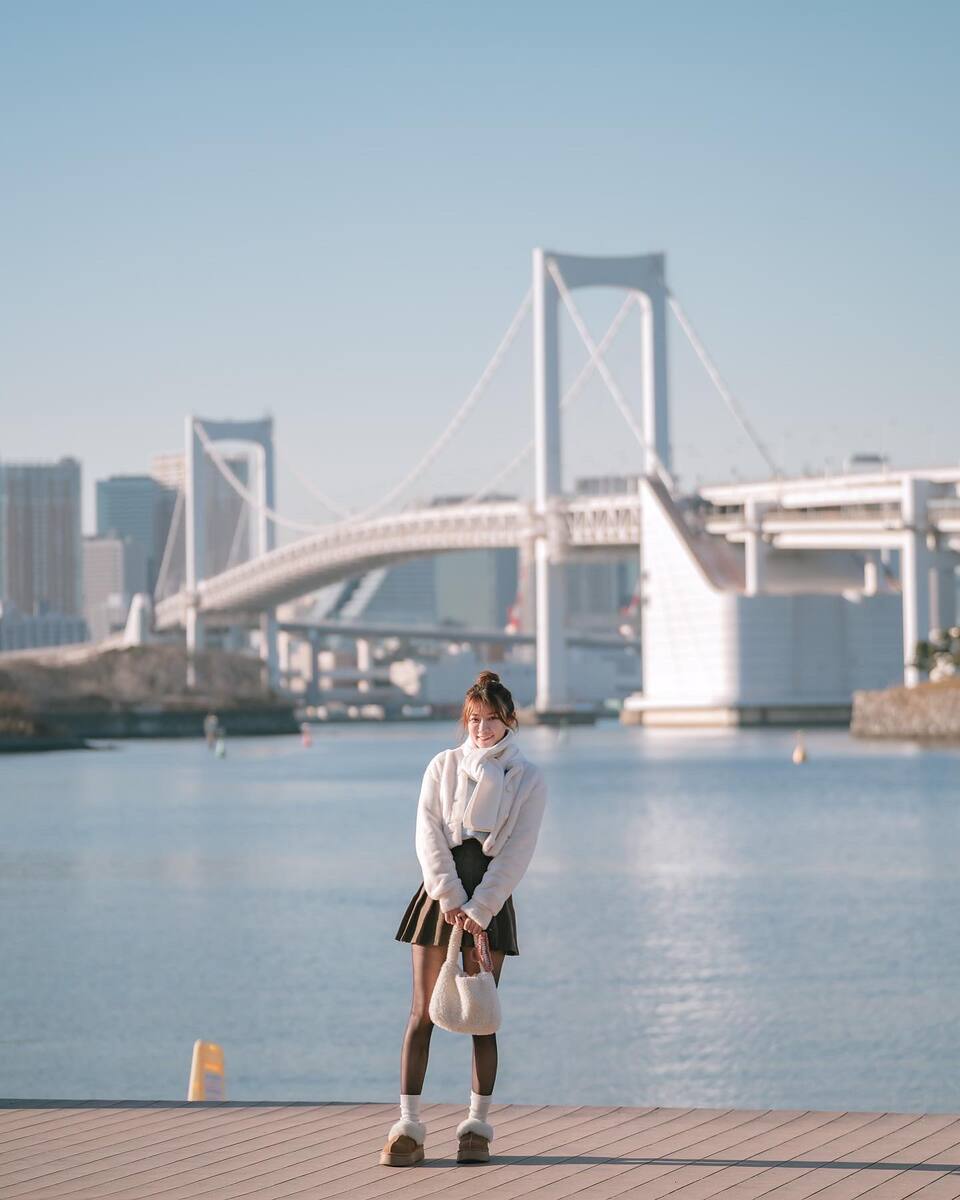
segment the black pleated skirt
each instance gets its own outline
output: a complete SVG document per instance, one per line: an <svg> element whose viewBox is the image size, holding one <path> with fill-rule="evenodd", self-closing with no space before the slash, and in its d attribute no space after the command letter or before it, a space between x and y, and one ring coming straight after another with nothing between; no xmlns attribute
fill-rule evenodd
<svg viewBox="0 0 960 1200"><path fill-rule="evenodd" d="M439 902L430 898L421 884L408 905L395 936L398 941L420 945L447 946L453 926L445 922ZM458 875L469 897L474 893L492 859L484 853L480 842L474 838L468 838L459 846L451 848ZM511 895L487 927L488 940L491 950L503 952L507 955L518 955L516 916ZM475 939L464 930L461 946L472 947Z"/></svg>

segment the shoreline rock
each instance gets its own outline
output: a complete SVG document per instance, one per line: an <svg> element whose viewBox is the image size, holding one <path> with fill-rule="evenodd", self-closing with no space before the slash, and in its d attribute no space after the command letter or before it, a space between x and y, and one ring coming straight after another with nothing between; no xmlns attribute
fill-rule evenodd
<svg viewBox="0 0 960 1200"><path fill-rule="evenodd" d="M960 680L951 679L919 684L912 688L899 686L879 691L859 691L854 693L852 718L850 729L852 735L865 738L907 738L941 742L960 742Z"/></svg>
<svg viewBox="0 0 960 1200"><path fill-rule="evenodd" d="M203 737L203 717L214 711L227 733L239 736L287 734L299 732L292 701L263 686L258 659L220 651L205 651L195 656L198 688L186 688L187 654L182 646L148 646L106 650L77 661L53 662L22 657L0 661L0 751L82 748L90 738Z"/></svg>

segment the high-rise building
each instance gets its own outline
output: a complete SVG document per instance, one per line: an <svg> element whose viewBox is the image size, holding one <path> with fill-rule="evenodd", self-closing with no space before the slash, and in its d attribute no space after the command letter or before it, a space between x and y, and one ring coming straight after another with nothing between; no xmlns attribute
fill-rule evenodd
<svg viewBox="0 0 960 1200"><path fill-rule="evenodd" d="M36 615L25 615L13 606L0 601L0 652L29 650L37 648L81 643L88 640L88 630L86 620L81 616L47 613Z"/></svg>
<svg viewBox="0 0 960 1200"><path fill-rule="evenodd" d="M152 456L150 473L152 478L165 487L176 492L183 490L185 477L185 460L183 452L176 452Z"/></svg>
<svg viewBox="0 0 960 1200"><path fill-rule="evenodd" d="M130 579L133 591L153 591L161 562L173 504L168 490L150 475L123 475L96 482L96 524L98 537L128 540L139 546L143 564L142 578ZM128 553L128 564L134 564L138 561L137 554Z"/></svg>
<svg viewBox="0 0 960 1200"><path fill-rule="evenodd" d="M56 463L0 464L0 599L13 606L24 616L57 614L68 617L81 617L83 612L83 579L81 521L81 465L70 457Z"/></svg>
<svg viewBox="0 0 960 1200"><path fill-rule="evenodd" d="M506 625L518 594L518 551L512 547L451 552L436 556L434 569L437 619L470 628L501 629ZM463 495L440 495L432 499L431 506L443 506L460 503L467 498ZM488 503L514 500L516 496L495 492L484 499Z"/></svg>
<svg viewBox="0 0 960 1200"><path fill-rule="evenodd" d="M518 574L518 553L512 547L451 552L437 556L435 560L436 617L442 622L450 622L470 628L501 629L506 625L511 607L517 596Z"/></svg>
<svg viewBox="0 0 960 1200"><path fill-rule="evenodd" d="M133 594L145 590L146 566L141 543L131 537L85 537L83 546L84 568L85 612L91 640L98 641L124 627Z"/></svg>

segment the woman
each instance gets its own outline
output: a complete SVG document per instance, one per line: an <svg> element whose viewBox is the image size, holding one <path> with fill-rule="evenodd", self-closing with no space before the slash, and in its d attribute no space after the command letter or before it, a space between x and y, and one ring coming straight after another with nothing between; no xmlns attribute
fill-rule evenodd
<svg viewBox="0 0 960 1200"><path fill-rule="evenodd" d="M467 736L460 746L440 753L427 766L421 789L416 820L416 848L424 882L409 903L395 938L411 944L413 967L413 1001L402 1047L400 1118L391 1128L379 1162L392 1166L411 1166L423 1160L426 1128L420 1119L420 1101L433 1025L428 1014L431 995L445 958L452 926L463 928L462 955L465 972L477 974L481 961L472 935L487 931L495 979L498 984L505 955L519 954L512 892L525 873L535 847L546 798L545 783L538 769L523 757L516 742L517 719L512 695L493 671L483 671L467 691L460 719ZM487 1162L494 1128L487 1121L497 1070L497 1035L474 1036L472 1086L468 1116L457 1128L459 1162Z"/></svg>

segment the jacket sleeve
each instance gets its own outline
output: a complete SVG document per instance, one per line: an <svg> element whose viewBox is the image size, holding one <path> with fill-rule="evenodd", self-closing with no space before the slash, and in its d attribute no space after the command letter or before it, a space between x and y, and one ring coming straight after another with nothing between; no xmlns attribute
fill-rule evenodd
<svg viewBox="0 0 960 1200"><path fill-rule="evenodd" d="M465 913L485 929L522 879L533 856L546 803L546 784L541 776L524 801L514 827L502 849L489 863L481 880L470 899L461 905Z"/></svg>
<svg viewBox="0 0 960 1200"><path fill-rule="evenodd" d="M460 907L468 897L460 879L444 832L441 808L439 779L443 756L437 756L428 766L423 778L418 805L416 825L416 851L422 872L425 889L430 898L439 901L443 913Z"/></svg>

